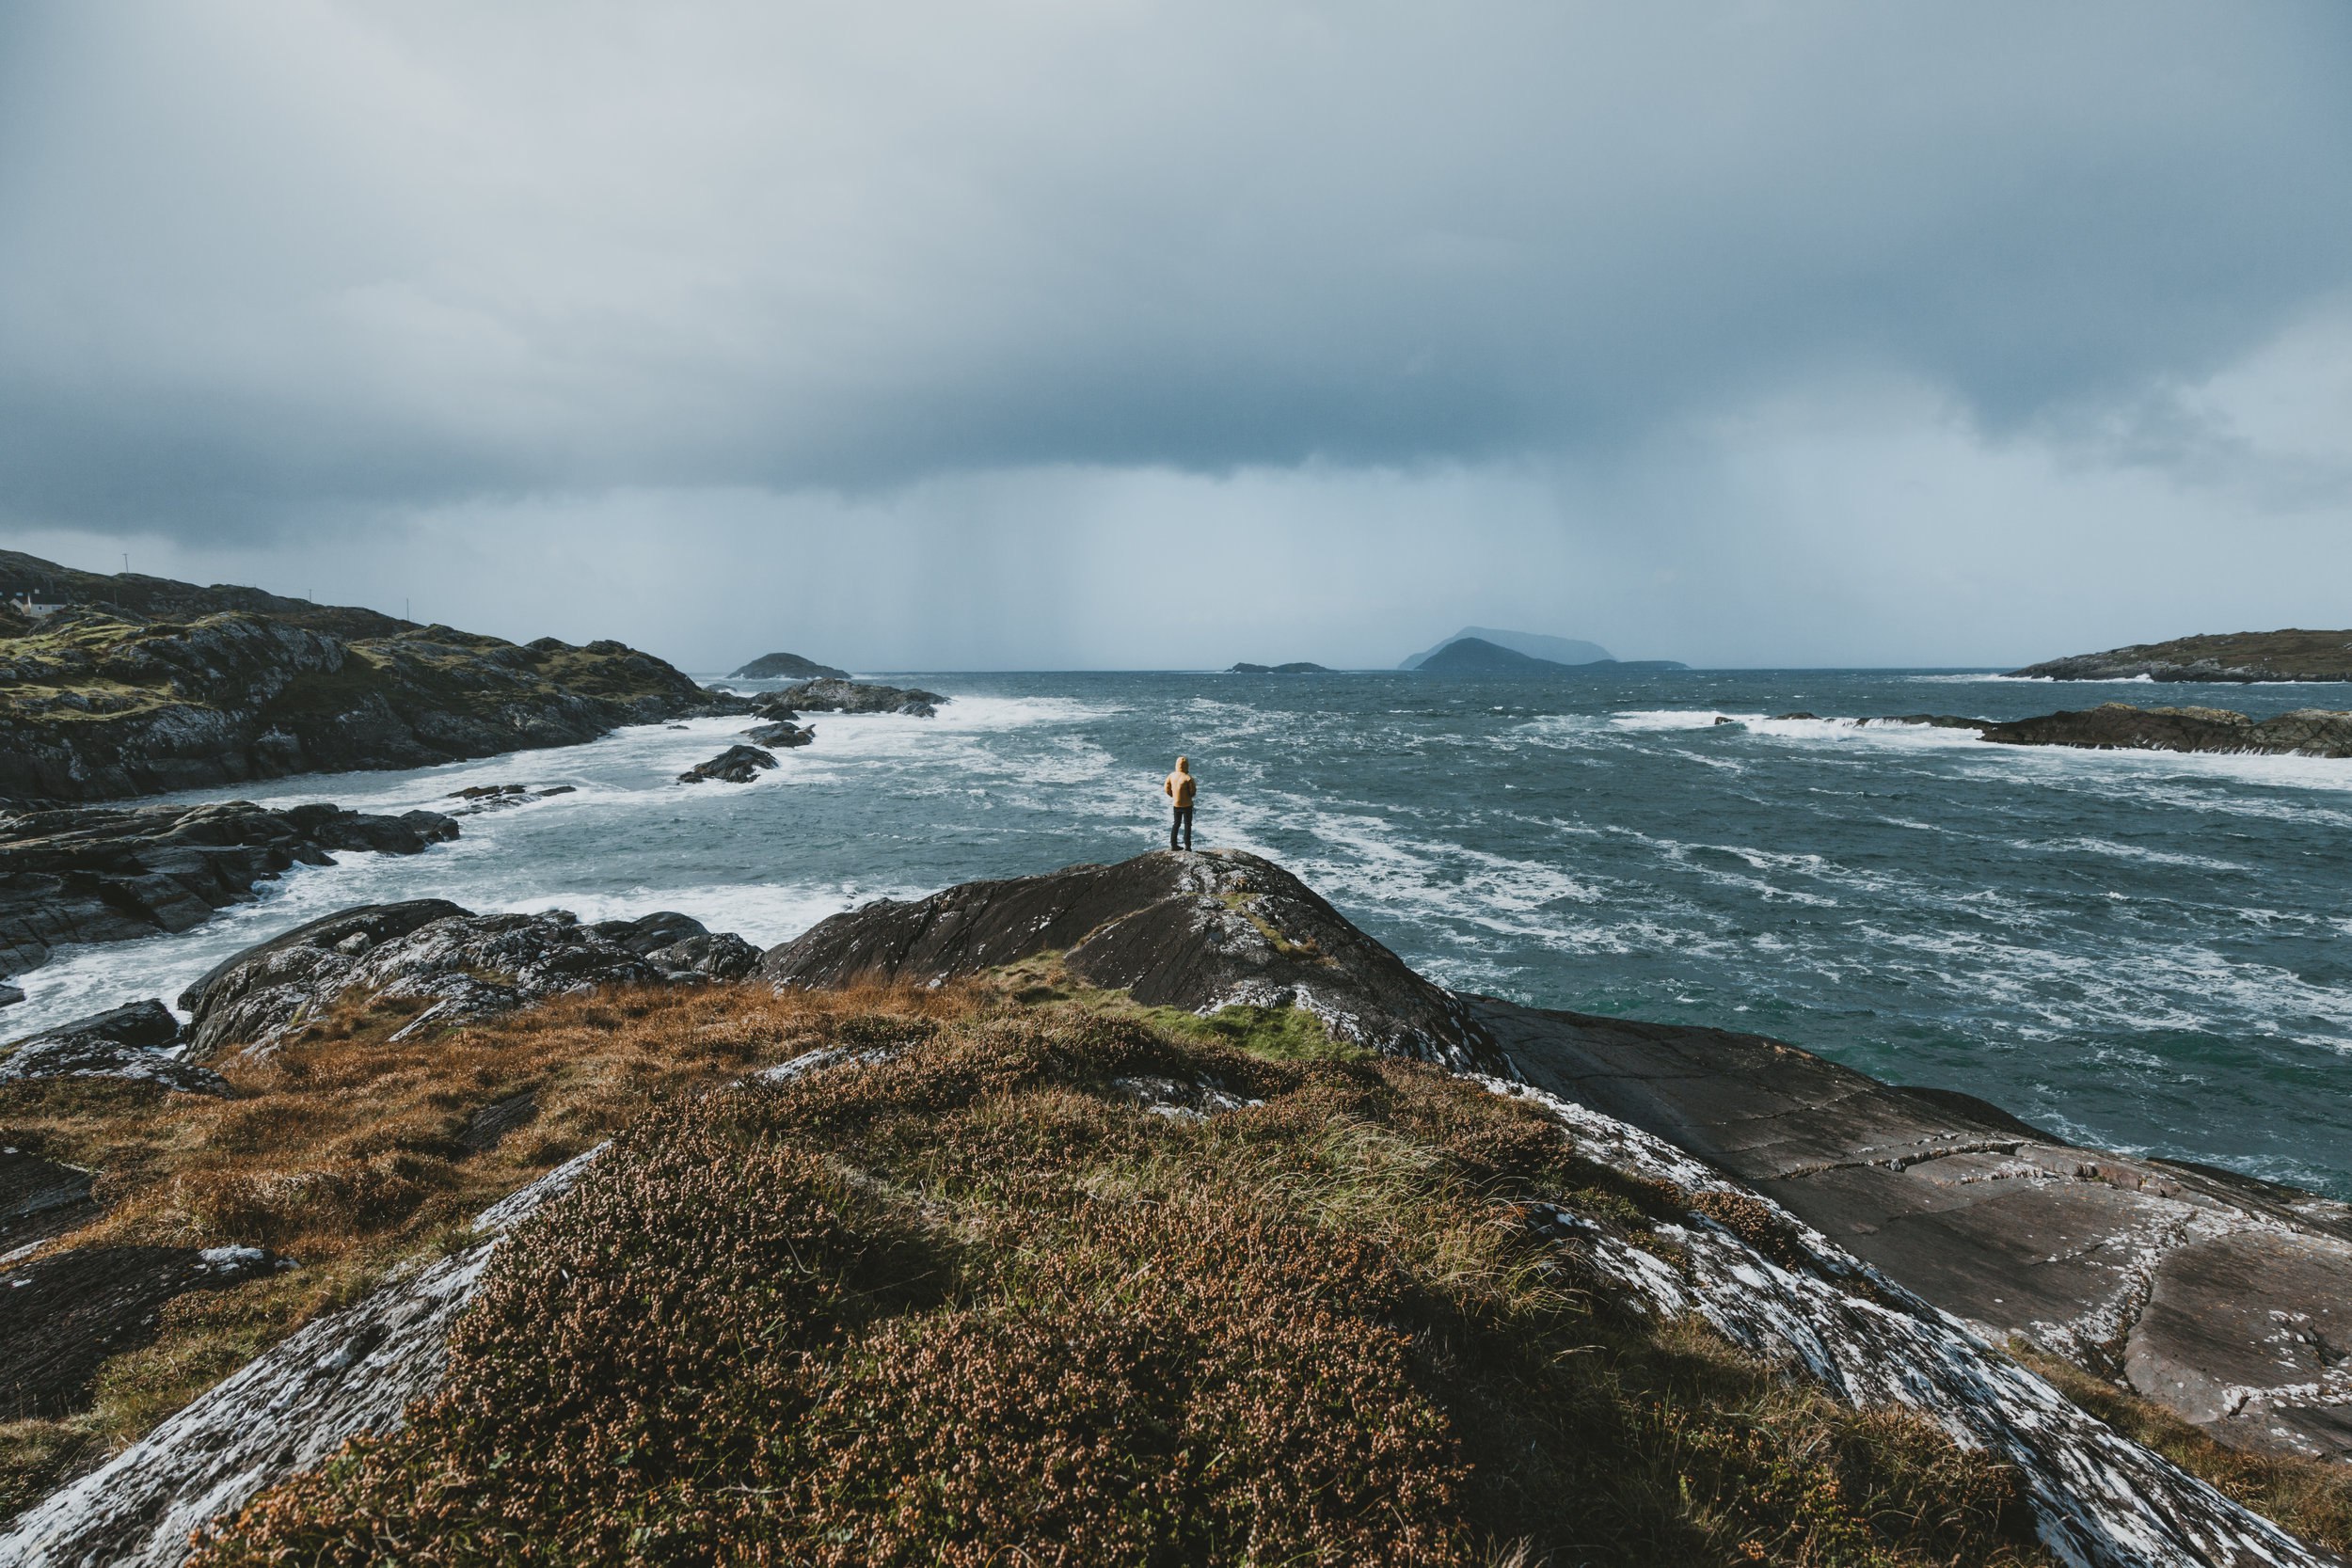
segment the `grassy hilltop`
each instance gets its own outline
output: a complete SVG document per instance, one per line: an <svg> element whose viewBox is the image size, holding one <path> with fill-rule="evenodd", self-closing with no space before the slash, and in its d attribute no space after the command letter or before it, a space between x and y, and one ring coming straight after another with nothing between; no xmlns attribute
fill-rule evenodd
<svg viewBox="0 0 2352 1568"><path fill-rule="evenodd" d="M1188 1562L2020 1564L2044 1561L2010 1471L1912 1415L1842 1407L1695 1327L1620 1311L1604 1281L1565 1271L1535 1216L1563 1210L1673 1262L1676 1244L1656 1227L1698 1207L1770 1248L1771 1216L1591 1164L1552 1122L1438 1069L1345 1048L1292 1009L1240 1010L1210 1020L1139 1006L1036 963L941 990L772 992L764 985L606 993L394 1043L415 1002L341 1013L263 1060L221 1063L241 1098L199 1103L126 1085L0 1085L0 1118L12 1144L110 1171L117 1203L82 1242L266 1244L305 1259L298 1271L173 1302L155 1340L106 1364L86 1413L0 1427L9 1500L22 1504L398 1263L452 1245L480 1205L617 1132L578 1188L508 1243L453 1337L448 1381L393 1436L358 1438L328 1465L269 1490L208 1533L199 1562ZM2291 1464L2208 1455L2226 1486L2340 1544L2348 1502ZM466 1141L479 1110L529 1091L536 1117L484 1152ZM824 1050L853 1058L782 1083L745 1074Z"/></svg>

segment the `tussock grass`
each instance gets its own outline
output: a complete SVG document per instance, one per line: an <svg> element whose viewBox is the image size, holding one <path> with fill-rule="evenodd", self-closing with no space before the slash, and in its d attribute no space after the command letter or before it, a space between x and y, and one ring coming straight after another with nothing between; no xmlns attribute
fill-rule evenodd
<svg viewBox="0 0 2352 1568"><path fill-rule="evenodd" d="M201 1564L511 1563L1794 1563L1880 1567L2041 1563L2012 1473L1906 1415L1845 1411L1695 1328L1623 1316L1524 1220L1527 1203L1562 1203L1633 1231L1689 1200L1591 1165L1539 1115L1413 1063L1278 1060L1138 1018L978 989L840 1006L799 1038L897 1053L794 1080L673 1092L637 1117L575 1190L516 1233L453 1336L450 1379L395 1435L358 1439L326 1466L267 1492L208 1536ZM1162 1115L1131 1088L1144 1080L1210 1086L1258 1104L1205 1117Z"/></svg>

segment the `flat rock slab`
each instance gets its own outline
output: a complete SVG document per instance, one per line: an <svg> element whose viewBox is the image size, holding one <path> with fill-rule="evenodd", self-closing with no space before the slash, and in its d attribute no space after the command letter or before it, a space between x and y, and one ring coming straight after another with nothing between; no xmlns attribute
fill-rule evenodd
<svg viewBox="0 0 2352 1568"><path fill-rule="evenodd" d="M1661 1136L1749 1183L1898 1281L1996 1340L2013 1335L2130 1385L2236 1447L2352 1459L2352 1207L2228 1173L2074 1148L1963 1094L1901 1089L1761 1037L1533 1009L1477 998L1477 1016L1527 1081Z"/></svg>
<svg viewBox="0 0 2352 1568"><path fill-rule="evenodd" d="M25 1262L0 1274L0 1419L67 1416L82 1406L91 1379L106 1357L147 1344L155 1332L163 1306L191 1290L219 1288L274 1271L279 1260L262 1249L118 1245L76 1248Z"/></svg>

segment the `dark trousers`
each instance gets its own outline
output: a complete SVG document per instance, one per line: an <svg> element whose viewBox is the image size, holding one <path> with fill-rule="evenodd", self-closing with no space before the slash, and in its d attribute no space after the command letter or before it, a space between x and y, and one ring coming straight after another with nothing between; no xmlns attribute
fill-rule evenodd
<svg viewBox="0 0 2352 1568"><path fill-rule="evenodd" d="M1170 830L1170 849L1180 848L1178 838L1181 830L1182 839L1181 848L1191 850L1194 808L1190 806L1175 806Z"/></svg>

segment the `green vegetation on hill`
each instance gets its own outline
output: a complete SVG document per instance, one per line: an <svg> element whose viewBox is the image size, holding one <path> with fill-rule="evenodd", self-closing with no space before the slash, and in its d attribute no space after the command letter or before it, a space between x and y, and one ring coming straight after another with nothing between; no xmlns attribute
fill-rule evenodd
<svg viewBox="0 0 2352 1568"><path fill-rule="evenodd" d="M2144 675L2162 682L2314 681L2332 682L2352 680L2352 630L2312 630L2289 628L2273 631L2199 635L2050 660L2014 673L2022 676L2059 679L2127 679Z"/></svg>
<svg viewBox="0 0 2352 1568"><path fill-rule="evenodd" d="M80 801L342 768L413 767L593 738L623 724L710 710L727 702L660 659L611 641L574 646L548 638L525 645L435 625L351 639L272 614L235 610L183 622L124 620L101 610L68 609L0 640L0 796Z"/></svg>

